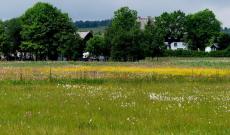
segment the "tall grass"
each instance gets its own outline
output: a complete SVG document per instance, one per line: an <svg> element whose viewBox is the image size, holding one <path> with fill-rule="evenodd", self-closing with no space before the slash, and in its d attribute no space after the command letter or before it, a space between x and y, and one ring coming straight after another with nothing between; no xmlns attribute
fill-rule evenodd
<svg viewBox="0 0 230 135"><path fill-rule="evenodd" d="M226 134L230 134L230 87L228 75L222 75L215 73L216 68L210 67L206 68L194 67L190 69L199 69L206 72L212 69L213 76L199 74L195 74L195 70L191 74L177 75L174 70L170 71L165 67L171 74L162 74L152 73L152 67L136 64L124 65L114 64L114 69L109 65L60 65L54 63L55 66L46 65L36 66L31 65L15 67L14 63L10 63L14 66L4 66L0 70L1 74L0 89L0 134L7 134L11 135L24 134L30 134L35 135L39 134L76 135L139 135L162 134ZM174 65L169 68L184 72L184 67ZM85 67L80 70L77 72L74 68ZM219 69L227 72L227 69ZM111 68L103 69L107 67Z"/></svg>

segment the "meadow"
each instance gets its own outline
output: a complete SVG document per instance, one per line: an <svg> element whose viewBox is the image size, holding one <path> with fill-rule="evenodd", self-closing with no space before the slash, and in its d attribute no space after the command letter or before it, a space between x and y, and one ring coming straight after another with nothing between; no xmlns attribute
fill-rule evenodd
<svg viewBox="0 0 230 135"><path fill-rule="evenodd" d="M137 62L34 62L0 62L0 134L19 135L41 135L45 134L52 135L128 135L182 134L186 135L191 134L211 134L215 135L230 134L230 58L161 58L157 61L156 59Z"/></svg>

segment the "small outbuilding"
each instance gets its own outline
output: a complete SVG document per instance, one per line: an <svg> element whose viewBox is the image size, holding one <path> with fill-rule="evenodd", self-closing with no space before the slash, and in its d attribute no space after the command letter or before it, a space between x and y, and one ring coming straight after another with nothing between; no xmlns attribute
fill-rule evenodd
<svg viewBox="0 0 230 135"><path fill-rule="evenodd" d="M214 43L216 44L213 44L205 48L205 52L208 52L217 51L219 48L218 44Z"/></svg>

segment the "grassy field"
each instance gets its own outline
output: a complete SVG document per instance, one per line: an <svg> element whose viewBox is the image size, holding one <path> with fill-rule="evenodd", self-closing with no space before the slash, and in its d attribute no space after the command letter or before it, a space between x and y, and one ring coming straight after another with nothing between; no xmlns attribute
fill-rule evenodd
<svg viewBox="0 0 230 135"><path fill-rule="evenodd" d="M19 135L41 135L45 134L52 135L125 135L183 134L185 135L192 134L213 134L215 135L230 134L230 59L226 58L192 58L160 58L159 61L153 60L146 61L121 63L115 62L102 63L98 62L87 63L81 62L0 62L0 134Z"/></svg>

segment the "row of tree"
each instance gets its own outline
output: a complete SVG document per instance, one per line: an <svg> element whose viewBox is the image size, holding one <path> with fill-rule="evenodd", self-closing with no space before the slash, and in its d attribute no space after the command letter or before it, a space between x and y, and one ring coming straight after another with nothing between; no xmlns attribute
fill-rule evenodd
<svg viewBox="0 0 230 135"><path fill-rule="evenodd" d="M148 21L145 30L140 30L140 24L138 21L138 16L137 11L129 9L128 7L121 8L115 12L111 23L103 35L96 35L85 44L81 39L77 33L77 29L73 21L69 17L68 15L63 13L58 9L49 4L39 2L25 12L21 17L12 19L4 22L0 21L0 50L1 56L5 56L6 59L27 59L28 57L38 60L57 60L58 58L67 58L67 60L76 60L81 58L83 51L88 51L95 56L103 55L109 57L114 60L124 61L131 60L138 60L147 57L152 57L159 56L166 49L165 42L166 40L169 44L176 39L182 40L188 43L188 48L192 50L204 50L205 47L213 43L219 43L220 49L226 49L230 43L230 36L221 32L221 23L216 18L214 13L207 9L194 14L187 15L181 11L177 11L170 13L165 12L160 16Z"/></svg>
<svg viewBox="0 0 230 135"><path fill-rule="evenodd" d="M215 43L219 44L220 49L226 49L230 44L230 35L221 32L221 23L216 18L215 14L211 11L207 9L196 13L187 15L181 11L177 11L170 13L166 12L156 18L149 21L144 31L140 29L140 25L137 21L137 12L128 8L129 7L124 7L115 12L114 18L112 19L112 23L107 29L104 37L97 36L92 39L88 42L86 50L91 52L96 55L102 54L110 56L114 60L136 60L141 59L147 57L153 57L161 55L163 51L167 48L164 42L171 44L172 42L179 41L186 42L190 50L199 50L204 51L205 47L206 47Z"/></svg>

